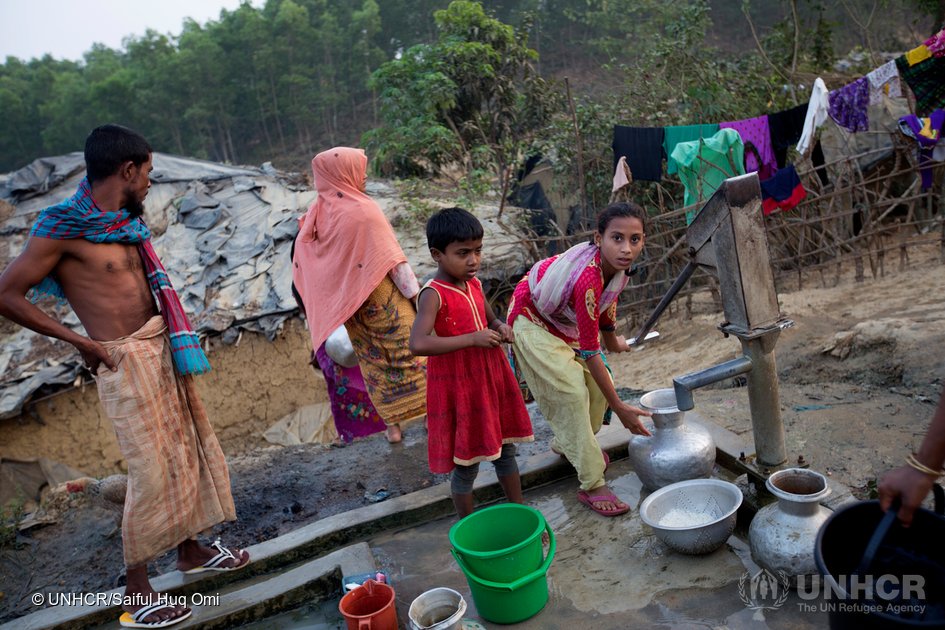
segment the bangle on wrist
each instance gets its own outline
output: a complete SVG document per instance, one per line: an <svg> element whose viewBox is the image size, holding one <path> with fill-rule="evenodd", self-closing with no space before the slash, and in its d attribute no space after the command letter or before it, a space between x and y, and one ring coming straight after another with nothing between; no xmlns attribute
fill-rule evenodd
<svg viewBox="0 0 945 630"><path fill-rule="evenodd" d="M914 453L910 453L906 458L906 464L914 469L931 476L937 479L945 475L945 470L935 470L925 465L919 461Z"/></svg>

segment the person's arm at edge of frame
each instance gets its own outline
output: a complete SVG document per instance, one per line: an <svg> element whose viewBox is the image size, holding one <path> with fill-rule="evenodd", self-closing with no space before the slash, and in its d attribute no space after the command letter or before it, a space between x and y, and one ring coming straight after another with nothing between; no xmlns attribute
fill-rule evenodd
<svg viewBox="0 0 945 630"><path fill-rule="evenodd" d="M409 349L416 356L431 356L444 354L469 347L497 347L500 343L500 333L488 328L467 334L447 337L438 337L432 334L437 312L439 308L439 296L435 290L429 289L420 290L417 315L410 334Z"/></svg>
<svg viewBox="0 0 945 630"><path fill-rule="evenodd" d="M885 474L879 484L880 506L884 511L888 510L897 496L902 500L898 515L904 526L908 527L912 520L914 513L928 494L933 484L940 475L935 475L923 472L909 464L890 471ZM945 457L945 387L943 387L935 413L915 458L922 465L932 470L941 472Z"/></svg>
<svg viewBox="0 0 945 630"><path fill-rule="evenodd" d="M25 298L30 288L40 282L54 270L62 256L62 242L54 239L31 237L20 255L12 261L0 276L0 314L18 324L40 334L62 340L74 346L80 353L87 367L94 374L102 362L112 371L116 368L108 353L100 343L79 334L52 318Z"/></svg>

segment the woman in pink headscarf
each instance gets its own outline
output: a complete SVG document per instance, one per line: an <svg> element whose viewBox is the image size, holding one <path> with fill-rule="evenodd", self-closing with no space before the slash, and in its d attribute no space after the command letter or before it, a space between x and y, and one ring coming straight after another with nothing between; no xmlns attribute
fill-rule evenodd
<svg viewBox="0 0 945 630"><path fill-rule="evenodd" d="M368 159L362 149L338 147L317 154L311 162L318 197L300 221L293 262L293 281L303 300L314 348L319 348L337 326L344 325L355 349L371 401L386 424L388 441L397 442L401 439L400 425L425 415L426 391L425 364L422 358L414 357L408 349L409 336L416 312L412 299L419 293L419 286L389 222L378 205L365 192Z"/></svg>

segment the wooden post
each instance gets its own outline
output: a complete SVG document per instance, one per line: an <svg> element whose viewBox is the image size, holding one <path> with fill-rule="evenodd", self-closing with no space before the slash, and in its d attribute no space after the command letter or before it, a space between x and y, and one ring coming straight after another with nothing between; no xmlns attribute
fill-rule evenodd
<svg viewBox="0 0 945 630"><path fill-rule="evenodd" d="M945 264L945 217L943 217L942 226L941 230L940 253L941 261Z"/></svg>
<svg viewBox="0 0 945 630"><path fill-rule="evenodd" d="M578 167L578 175L581 198L582 217L586 213L588 205L585 180L583 150L583 140L576 114L576 110L571 93L568 77L565 77L564 82L565 82L566 92L576 138L576 143Z"/></svg>

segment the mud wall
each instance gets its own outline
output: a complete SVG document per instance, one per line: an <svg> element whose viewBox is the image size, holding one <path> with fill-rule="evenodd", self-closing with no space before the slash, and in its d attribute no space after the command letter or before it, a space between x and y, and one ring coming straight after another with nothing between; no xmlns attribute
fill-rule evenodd
<svg viewBox="0 0 945 630"><path fill-rule="evenodd" d="M216 340L211 344L209 356L213 369L209 374L197 377L198 388L226 455L235 455L266 444L261 434L267 427L301 406L328 400L324 379L308 365L311 345L309 334L300 320L288 320L274 342L256 333L244 333L237 344L225 345ZM88 474L100 476L123 470L124 466L110 421L103 415L94 383L39 401L21 416L0 422L0 457L19 458L45 457L65 463Z"/></svg>

